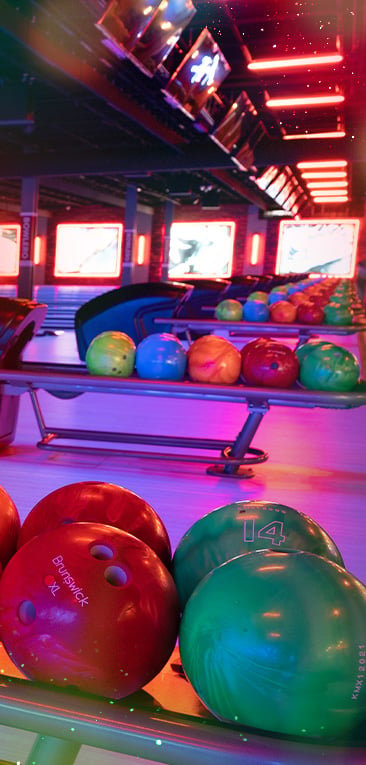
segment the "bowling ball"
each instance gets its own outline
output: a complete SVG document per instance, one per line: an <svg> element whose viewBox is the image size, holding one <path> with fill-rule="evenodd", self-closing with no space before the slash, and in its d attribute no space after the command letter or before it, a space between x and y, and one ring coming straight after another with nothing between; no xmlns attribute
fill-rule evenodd
<svg viewBox="0 0 366 765"><path fill-rule="evenodd" d="M270 315L269 309L266 303L259 300L247 300L243 307L243 319L247 321L254 322L264 322L268 320Z"/></svg>
<svg viewBox="0 0 366 765"><path fill-rule="evenodd" d="M345 392L352 391L358 381L360 374L360 367L357 359L355 355L342 347L329 343L322 347L316 347L303 359L300 369L300 381L307 389L335 392Z"/></svg>
<svg viewBox="0 0 366 765"><path fill-rule="evenodd" d="M169 537L165 527L158 515L150 505L138 495L126 488L106 482L84 481L65 485L46 495L34 506L26 518L19 533L18 547L20 547L33 537L54 528L63 527L67 524L78 522L90 522L104 524L119 528L132 534L148 544L169 568L171 559L171 549Z"/></svg>
<svg viewBox="0 0 366 765"><path fill-rule="evenodd" d="M185 348L182 343L175 335L168 333L155 333L146 337L138 344L136 354L136 371L140 377L146 379L172 381L179 381L184 377L187 361Z"/></svg>
<svg viewBox="0 0 366 765"><path fill-rule="evenodd" d="M94 375L100 375L117 376L125 378L132 375L134 368L136 347L134 342L127 334L117 331L106 331L93 338L87 350L85 359L88 371Z"/></svg>
<svg viewBox="0 0 366 765"><path fill-rule="evenodd" d="M74 523L48 531L32 539L17 551L6 568L0 582L0 633L5 648L12 660L30 679L64 686L72 685L85 692L116 698L120 698L135 692L152 679L166 663L174 647L177 635L179 613L178 598L173 579L159 557L142 541L122 530L98 524Z"/></svg>
<svg viewBox="0 0 366 765"><path fill-rule="evenodd" d="M263 291L258 290L250 293L247 298L247 302L250 301L256 301L256 302L260 301L266 303L268 302L268 295L267 293Z"/></svg>
<svg viewBox="0 0 366 765"><path fill-rule="evenodd" d="M261 347L268 344L272 342L272 338L260 337L245 344L241 350L242 363L249 352L256 348Z"/></svg>
<svg viewBox="0 0 366 765"><path fill-rule="evenodd" d="M305 324L314 325L318 325L322 323L324 319L324 312L321 306L314 302L309 301L298 305L297 310L297 314L296 318L298 323Z"/></svg>
<svg viewBox="0 0 366 765"><path fill-rule="evenodd" d="M294 305L297 306L305 302L308 302L308 298L306 297L306 293L301 291L297 291L299 292L294 292L289 294L288 300Z"/></svg>
<svg viewBox="0 0 366 765"><path fill-rule="evenodd" d="M191 380L198 382L220 384L234 384L239 379L241 368L241 355L238 349L226 339L219 336L211 335L205 335L194 341L189 348L188 353L188 372Z"/></svg>
<svg viewBox="0 0 366 765"><path fill-rule="evenodd" d="M245 356L242 363L242 372L247 383L251 385L268 387L283 388L291 387L295 382L297 378L299 370L299 363L297 358L295 352L285 345L277 342L271 342L271 343L254 348L249 352Z"/></svg>
<svg viewBox="0 0 366 765"><path fill-rule="evenodd" d="M332 539L314 520L292 508L285 505L268 501L250 500L232 503L214 510L201 518L190 527L178 544L173 559L173 573L182 609L200 581L213 569L238 555L258 549L291 550L303 550L325 557L343 566L343 561L340 553Z"/></svg>
<svg viewBox="0 0 366 765"><path fill-rule="evenodd" d="M2 570L6 565L16 550L18 537L20 529L20 520L17 508L9 495L4 488L0 486L0 575Z"/></svg>
<svg viewBox="0 0 366 765"><path fill-rule="evenodd" d="M218 320L231 321L242 321L243 309L242 305L239 301L232 299L227 299L222 301L216 306L215 311L215 316Z"/></svg>
<svg viewBox="0 0 366 765"><path fill-rule="evenodd" d="M353 318L353 313L350 308L341 304L335 303L328 303L328 305L324 306L325 323L332 325L336 325L345 326L352 324Z"/></svg>
<svg viewBox="0 0 366 765"><path fill-rule="evenodd" d="M354 577L336 564L319 556L304 551L282 552L260 550L239 556L216 568L202 580L188 601L182 618L179 641L182 664L185 673L203 703L220 721L253 727L285 735L327 737L347 734L352 741L352 731L360 726L366 717L366 686L364 674L366 650L366 588Z"/></svg>
<svg viewBox="0 0 366 765"><path fill-rule="evenodd" d="M309 338L307 341L299 345L295 350L296 355L301 366L301 364L308 353L312 352L312 350L318 347L322 347L330 345L329 341L323 341L316 338Z"/></svg>
<svg viewBox="0 0 366 765"><path fill-rule="evenodd" d="M283 292L273 291L269 293L268 300L268 304L271 305L278 302L283 301L285 296Z"/></svg>
<svg viewBox="0 0 366 765"><path fill-rule="evenodd" d="M297 308L295 305L285 300L281 300L271 306L270 311L270 317L271 321L278 323L292 323L296 320Z"/></svg>

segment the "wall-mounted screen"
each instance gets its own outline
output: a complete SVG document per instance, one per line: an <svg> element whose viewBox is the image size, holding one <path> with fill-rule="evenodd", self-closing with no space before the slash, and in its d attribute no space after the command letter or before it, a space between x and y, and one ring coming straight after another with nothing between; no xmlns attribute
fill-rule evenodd
<svg viewBox="0 0 366 765"><path fill-rule="evenodd" d="M132 56L136 64L147 74L151 76L156 72L158 68L165 60L177 42L185 28L197 12L191 0L162 0L148 27L138 39L132 51Z"/></svg>
<svg viewBox="0 0 366 765"><path fill-rule="evenodd" d="M229 73L231 69L219 47L207 28L204 28L197 39L175 71L163 91L169 100L181 107L186 114L194 119L199 113L209 99Z"/></svg>
<svg viewBox="0 0 366 765"><path fill-rule="evenodd" d="M123 226L119 223L73 223L69 224L59 224L56 228L56 247L54 276L62 278L109 278L118 277L121 272L121 251Z"/></svg>
<svg viewBox="0 0 366 765"><path fill-rule="evenodd" d="M298 221L281 221L280 225L276 267L276 273L313 273L326 274L347 277L352 277L354 273L359 227L359 219L303 219Z"/></svg>
<svg viewBox="0 0 366 765"><path fill-rule="evenodd" d="M6 225L1 224L0 227L0 277L4 276L9 277L18 276L19 272L20 244L20 234L21 228L20 224Z"/></svg>
<svg viewBox="0 0 366 765"><path fill-rule="evenodd" d="M169 278L180 278L185 276L206 277L222 277L231 276L235 230L235 223L226 221L212 221L208 222L176 222L172 224L170 235L169 266Z"/></svg>
<svg viewBox="0 0 366 765"><path fill-rule="evenodd" d="M134 46L145 30L152 19L161 1L162 0L111 0L102 16L95 25L123 50L130 51Z"/></svg>

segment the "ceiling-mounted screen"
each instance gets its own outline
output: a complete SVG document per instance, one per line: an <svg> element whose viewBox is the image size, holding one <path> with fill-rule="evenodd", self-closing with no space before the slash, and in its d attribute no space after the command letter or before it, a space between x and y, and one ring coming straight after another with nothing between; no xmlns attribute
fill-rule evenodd
<svg viewBox="0 0 366 765"><path fill-rule="evenodd" d="M156 72L158 68L165 60L177 42L185 28L197 12L192 0L162 0L148 27L138 39L132 51L132 55L137 65L147 74L151 76Z"/></svg>
<svg viewBox="0 0 366 765"><path fill-rule="evenodd" d="M19 272L20 246L20 236L21 226L18 224L6 225L2 224L0 227L0 277L9 277L18 276Z"/></svg>
<svg viewBox="0 0 366 765"><path fill-rule="evenodd" d="M121 272L121 251L123 226L119 223L72 223L56 225L56 247L54 276L61 278L109 278L118 277Z"/></svg>
<svg viewBox="0 0 366 765"><path fill-rule="evenodd" d="M211 221L207 222L176 222L172 224L170 235L169 266L169 278L179 278L187 276L202 277L223 277L231 275L235 230L235 223L230 221Z"/></svg>
<svg viewBox="0 0 366 765"><path fill-rule="evenodd" d="M130 51L134 46L145 30L152 19L160 4L161 0L111 0L102 16L95 25L123 50Z"/></svg>
<svg viewBox="0 0 366 765"><path fill-rule="evenodd" d="M303 219L298 221L281 221L280 225L276 267L276 273L280 274L295 273L313 273L326 274L347 277L352 277L354 273L359 229L359 219Z"/></svg>
<svg viewBox="0 0 366 765"><path fill-rule="evenodd" d="M250 121L252 125L257 113L251 101L245 92L246 91L242 91L212 134L211 138L229 153L236 150L242 141L246 136L246 125Z"/></svg>
<svg viewBox="0 0 366 765"><path fill-rule="evenodd" d="M169 101L178 106L189 116L195 119L210 97L216 90L229 73L231 69L219 47L206 27L201 33L173 74L163 91Z"/></svg>

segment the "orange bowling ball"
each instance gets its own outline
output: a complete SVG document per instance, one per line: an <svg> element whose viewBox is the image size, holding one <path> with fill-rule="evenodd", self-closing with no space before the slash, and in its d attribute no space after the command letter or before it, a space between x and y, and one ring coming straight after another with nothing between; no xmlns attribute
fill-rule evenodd
<svg viewBox="0 0 366 765"><path fill-rule="evenodd" d="M188 351L188 373L192 381L216 384L233 384L237 382L239 378L241 370L241 355L238 349L231 343L223 337L212 335L207 335L199 338L193 342Z"/></svg>

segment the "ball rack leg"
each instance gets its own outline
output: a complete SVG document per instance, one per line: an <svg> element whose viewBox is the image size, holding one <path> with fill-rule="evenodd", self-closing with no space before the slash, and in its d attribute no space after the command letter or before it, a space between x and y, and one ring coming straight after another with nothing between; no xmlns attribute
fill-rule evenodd
<svg viewBox="0 0 366 765"><path fill-rule="evenodd" d="M38 735L27 758L25 765L74 765L81 746L80 744L48 736Z"/></svg>
<svg viewBox="0 0 366 765"><path fill-rule="evenodd" d="M249 405L248 408L249 413L243 427L237 436L233 445L228 452L228 456L232 458L243 458L244 461L246 453L251 453L256 456L246 458L246 464L256 464L268 460L268 456L264 451L251 449L250 445L255 434L265 414L269 410L268 404L264 403L260 405ZM226 476L241 478L249 478L254 475L254 471L244 465L238 465L229 464L225 465L212 465L207 468L207 474Z"/></svg>

